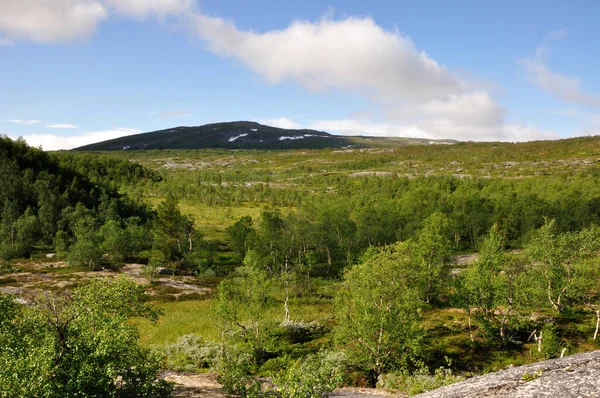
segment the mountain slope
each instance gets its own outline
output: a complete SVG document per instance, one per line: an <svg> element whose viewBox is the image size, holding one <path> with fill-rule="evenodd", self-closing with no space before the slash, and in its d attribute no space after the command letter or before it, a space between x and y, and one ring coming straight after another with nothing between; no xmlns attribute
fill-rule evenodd
<svg viewBox="0 0 600 398"><path fill-rule="evenodd" d="M235 149L311 149L332 148L365 147L387 145L425 144L436 143L452 143L452 141L435 141L420 139L406 139L374 137L355 137L339 136L320 131L304 129L285 129L267 126L254 122L240 121L238 122L217 123L194 127L180 127L123 137L85 146L75 149L82 151L161 149L195 149L212 148Z"/></svg>

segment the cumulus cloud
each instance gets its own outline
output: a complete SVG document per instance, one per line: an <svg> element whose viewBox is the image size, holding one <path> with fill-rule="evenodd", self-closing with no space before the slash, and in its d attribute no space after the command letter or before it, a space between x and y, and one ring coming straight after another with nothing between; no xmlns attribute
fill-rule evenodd
<svg viewBox="0 0 600 398"><path fill-rule="evenodd" d="M281 118L268 119L264 119L258 120L258 123L270 126L275 127L286 129L300 129L301 125L297 123L286 117L279 117Z"/></svg>
<svg viewBox="0 0 600 398"><path fill-rule="evenodd" d="M369 17L352 17L336 20L329 16L316 21L295 21L286 28L264 32L241 30L233 22L201 13L196 6L196 0L0 0L0 35L8 40L28 40L40 42L57 42L89 37L100 23L112 15L135 18L178 16L178 21L186 21L210 50L222 56L237 60L270 84L294 82L307 89L318 92L331 89L358 94L369 99L385 117L382 121L334 121L340 130L327 129L333 131L367 131L385 135L420 136L434 138L521 140L547 135L530 127L507 124L505 110L478 84L464 79L421 49L408 37L395 30L386 30ZM555 74L539 62L524 62L541 86L554 86L556 91L581 103L596 103L597 97L581 93L578 79ZM299 128L298 124L287 118L264 121L264 123L287 128ZM47 146L52 144L53 136L30 136L44 139ZM540 49L539 54L529 61L539 61L546 50ZM565 35L559 31L549 40ZM70 142L62 141L62 147L71 146Z"/></svg>
<svg viewBox="0 0 600 398"><path fill-rule="evenodd" d="M57 123L59 124L47 124L44 126L45 128L58 129L78 129L79 127L79 126L71 124L63 124Z"/></svg>
<svg viewBox="0 0 600 398"><path fill-rule="evenodd" d="M97 24L107 16L107 12L104 6L96 0L1 0L0 5L0 31L10 39L21 40L29 40L39 42L56 42L88 37L95 32Z"/></svg>
<svg viewBox="0 0 600 398"><path fill-rule="evenodd" d="M128 128L115 128L117 129L93 132L88 132L75 136L61 136L49 134L38 134L24 135L23 137L29 145L37 147L41 146L45 150L52 150L71 149L90 144L121 137L141 133L140 130Z"/></svg>
<svg viewBox="0 0 600 398"><path fill-rule="evenodd" d="M103 0L107 5L115 9L119 14L136 18L141 19L148 17L150 15L155 15L162 17L169 15L174 15L181 14L192 9L195 3L194 0Z"/></svg>
<svg viewBox="0 0 600 398"><path fill-rule="evenodd" d="M490 98L487 92L480 91L459 95L451 95L447 98L442 100L436 99L429 102L424 105L424 112L429 115L437 119L451 120L457 123L479 126L485 126L501 124L505 117L506 111Z"/></svg>
<svg viewBox="0 0 600 398"><path fill-rule="evenodd" d="M374 91L379 94L391 94L409 98L425 98L453 93L460 93L462 85L460 79L425 53L417 49L411 39L396 32L385 31L370 18L349 18L338 21L323 19L317 22L295 21L287 29L260 33L239 30L232 22L219 18L196 14L194 18L196 32L215 53L236 58L270 83L278 83L288 80L295 81L312 90L319 90L332 88Z"/></svg>
<svg viewBox="0 0 600 398"><path fill-rule="evenodd" d="M504 123L490 126L460 126L447 120L432 120L411 124L379 123L375 122L349 119L350 120L322 120L311 123L307 128L345 135L378 136L435 139L453 139L479 141L507 141L512 142L555 139L560 137L553 132L540 130L531 126Z"/></svg>
<svg viewBox="0 0 600 398"><path fill-rule="evenodd" d="M194 5L194 0L0 0L0 33L4 33L6 43L11 43L15 40L24 40L44 43L61 42L87 38L95 32L99 24L113 13L133 18L142 19L151 16L164 17L170 15L176 15L192 9Z"/></svg>
<svg viewBox="0 0 600 398"><path fill-rule="evenodd" d="M315 22L297 20L284 29L261 33L239 30L232 21L196 13L192 18L194 31L207 45L210 50L220 55L238 60L267 82L273 84L291 81L313 91L332 89L360 94L369 99L385 116L382 122L359 118L316 121L307 127L341 134L393 136L432 138L452 138L464 140L495 140L518 141L551 138L557 138L555 134L519 124L509 124L505 121L507 113L479 84L465 80L416 46L412 40L396 31L385 30L369 18L349 18L334 20L328 17ZM298 124L286 118L261 121L266 124L289 128L300 128Z"/></svg>

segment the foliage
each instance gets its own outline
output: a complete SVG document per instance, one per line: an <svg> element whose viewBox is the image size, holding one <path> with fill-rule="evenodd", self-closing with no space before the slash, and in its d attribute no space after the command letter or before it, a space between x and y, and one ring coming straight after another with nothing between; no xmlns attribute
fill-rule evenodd
<svg viewBox="0 0 600 398"><path fill-rule="evenodd" d="M446 366L442 366L436 369L432 374L426 365L420 363L416 370L412 374L406 371L399 373L388 374L381 378L383 383L380 383L380 387L400 390L412 396L428 391L440 388L444 386L460 382L466 378L459 375L455 375L450 368L452 363L446 356Z"/></svg>
<svg viewBox="0 0 600 398"><path fill-rule="evenodd" d="M43 295L37 298L33 307L27 309L19 307L9 297L1 296L0 303L3 311L0 320L0 361L3 371L0 375L0 396L59 396L63 397L88 396L158 397L170 395L170 386L158 377L161 360L157 354L137 345L137 329L127 322L133 317L140 316L156 319L157 313L143 302L140 287L125 279L119 279L115 281L95 280L75 290L72 294L52 295Z"/></svg>
<svg viewBox="0 0 600 398"><path fill-rule="evenodd" d="M111 219L119 221L124 218L135 216L144 221L151 216L147 208L119 195L114 187L99 185L91 181L89 176L85 176L61 163L58 159L38 149L27 146L23 140L14 141L0 136L0 184L3 188L0 194L0 256L6 259L30 256L35 246L53 244L58 231L63 231L58 242L65 251L78 240L75 229L81 221L81 217L90 216L101 224ZM87 263L95 268L97 255L90 259L81 259L82 255L90 248L95 240L93 236L86 236L81 230L78 232L83 241L72 249L78 251L76 262ZM90 233L98 231L95 227Z"/></svg>
<svg viewBox="0 0 600 398"><path fill-rule="evenodd" d="M217 344L211 341L207 341L201 336L194 334L190 334L179 337L176 343L170 344L165 347L164 351L167 361L168 368L177 371L182 371L193 372L212 367L216 364L219 348Z"/></svg>
<svg viewBox="0 0 600 398"><path fill-rule="evenodd" d="M578 288L578 284L581 280L583 269L579 267L581 261L597 253L600 249L600 230L596 228L588 228L580 232L566 232L558 235L555 220L547 219L544 224L533 236L526 246L526 250L531 259L536 262L536 266L532 269L532 278L538 282L538 299L545 297L554 310L559 313L563 312L575 303L581 299L581 295L586 291Z"/></svg>
<svg viewBox="0 0 600 398"><path fill-rule="evenodd" d="M223 337L228 343L233 344L240 340L251 346L253 350L260 350L264 344L265 323L264 314L270 305L270 288L272 284L267 275L266 271L253 263L254 251L247 254L244 266L237 269L235 274L221 282L214 308L219 322L219 327Z"/></svg>
<svg viewBox="0 0 600 398"><path fill-rule="evenodd" d="M285 371L273 380L278 392L282 398L300 398L313 397L317 398L326 397L336 388L340 386L343 380L343 366L325 353L320 353L305 357L292 363Z"/></svg>
<svg viewBox="0 0 600 398"><path fill-rule="evenodd" d="M253 359L251 354L240 349L234 345L229 345L222 348L220 355L217 362L217 371L219 374L218 381L223 387L226 393L238 395L243 398L260 398L266 395L263 391L262 383L258 380L251 373Z"/></svg>
<svg viewBox="0 0 600 398"><path fill-rule="evenodd" d="M402 244L396 244L372 253L364 262L348 269L344 276L344 282L336 298L335 308L336 324L334 331L338 343L348 351L350 358L372 372L376 376L386 371L407 365L418 351L422 333L418 325L421 304L417 290L410 282L410 262L406 247Z"/></svg>
<svg viewBox="0 0 600 398"><path fill-rule="evenodd" d="M152 260L157 264L167 266L175 273L178 268L193 265L199 265L199 254L202 242L202 238L198 231L194 230L194 221L189 217L182 214L179 208L177 199L173 196L168 196L165 201L158 206L157 213L153 228L153 256Z"/></svg>
<svg viewBox="0 0 600 398"><path fill-rule="evenodd" d="M473 316L479 323L487 338L492 340L495 336L499 337L501 342L505 343L511 340L512 332L518 327L520 314L518 310L526 304L528 286L531 284L526 273L527 269L527 262L521 257L504 251L505 239L497 224L491 228L487 237L482 241L478 261L456 279L455 286L454 303L465 310L469 317Z"/></svg>
<svg viewBox="0 0 600 398"><path fill-rule="evenodd" d="M451 247L451 242L449 236L450 221L444 214L436 212L424 220L422 229L418 231L414 240L410 242L414 257L415 265L417 271L416 280L421 298L428 303L441 300L442 296L446 291L449 280L449 270Z"/></svg>
<svg viewBox="0 0 600 398"><path fill-rule="evenodd" d="M226 230L229 239L229 243L233 250L238 256L239 260L243 260L249 248L249 237L254 230L253 225L253 219L249 216L245 216L241 218Z"/></svg>

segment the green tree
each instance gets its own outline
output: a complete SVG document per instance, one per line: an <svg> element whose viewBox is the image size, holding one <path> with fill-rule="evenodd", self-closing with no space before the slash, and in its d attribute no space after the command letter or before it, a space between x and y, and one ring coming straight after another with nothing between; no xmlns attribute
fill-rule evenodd
<svg viewBox="0 0 600 398"><path fill-rule="evenodd" d="M448 283L451 248L451 242L449 237L450 231L450 221L443 213L435 212L424 221L422 229L418 232L416 237L410 241L412 251L417 272L416 279L422 299L427 303L431 303L439 299Z"/></svg>
<svg viewBox="0 0 600 398"><path fill-rule="evenodd" d="M99 234L102 240L102 250L108 259L119 262L124 260L129 252L129 245L128 237L118 221L113 220L109 220L99 229Z"/></svg>
<svg viewBox="0 0 600 398"><path fill-rule="evenodd" d="M104 249L102 243L102 237L96 226L98 221L92 216L88 215L78 220L74 228L74 241L68 248L67 262L73 266L85 266L93 270L99 269L102 264L104 256Z"/></svg>
<svg viewBox="0 0 600 398"><path fill-rule="evenodd" d="M152 352L137 345L138 331L128 320L138 316L156 319L157 313L145 304L143 298L143 289L131 281L124 278L115 281L97 280L82 286L70 294L38 296L33 305L28 309L20 307L7 296L0 296L0 384L0 397L71 397L94 396L147 397L165 397L170 395L170 386L159 378L160 358Z"/></svg>
<svg viewBox="0 0 600 398"><path fill-rule="evenodd" d="M488 338L498 335L503 342L510 340L510 331L518 325L520 313L517 311L526 304L529 286L527 261L519 255L509 253L505 251L506 238L495 223L480 244L479 258L477 262L458 276L455 285L454 299L455 303L464 309L469 317L469 327L471 328L471 317L475 318ZM473 335L471 329L471 338L473 341Z"/></svg>
<svg viewBox="0 0 600 398"><path fill-rule="evenodd" d="M159 264L163 264L170 267L174 274L177 269L183 266L189 266L198 261L198 257L202 242L202 238L199 232L194 229L194 222L192 218L182 214L179 208L177 199L173 195L168 195L165 201L158 206L157 213L152 232L153 234L153 261Z"/></svg>
<svg viewBox="0 0 600 398"><path fill-rule="evenodd" d="M229 243L234 252L238 255L239 259L243 260L249 248L249 235L254 231L252 218L249 216L242 217L226 230L229 239Z"/></svg>
<svg viewBox="0 0 600 398"><path fill-rule="evenodd" d="M573 292L575 271L574 273L574 265L580 252L579 248L581 243L575 233L558 234L555 220L546 219L544 225L536 232L525 248L526 252L534 263L532 270L532 280L537 283L537 292L539 297L545 296L548 302L557 313L563 312L568 306L568 298Z"/></svg>
<svg viewBox="0 0 600 398"><path fill-rule="evenodd" d="M244 262L244 266L238 267L232 276L222 281L219 287L215 309L216 314L220 322L220 328L223 338L230 343L240 340L250 345L254 351L262 349L265 329L265 312L270 305L271 289L272 282L264 268L260 266L260 257L252 250L247 253Z"/></svg>
<svg viewBox="0 0 600 398"><path fill-rule="evenodd" d="M344 347L355 362L371 372L372 382L385 371L407 365L409 361L420 349L420 342L423 334L418 324L422 302L419 298L418 291L410 282L410 257L404 244L398 243L368 254L362 263L354 266L346 271L343 283L335 299L335 315L337 323L334 332L337 342Z"/></svg>
<svg viewBox="0 0 600 398"><path fill-rule="evenodd" d="M2 225L0 225L0 257L6 260L18 257L29 257L32 252L40 231L38 219L29 207L24 213L13 220L16 215L13 217L7 214L11 210L5 211ZM12 206L8 206L10 209Z"/></svg>

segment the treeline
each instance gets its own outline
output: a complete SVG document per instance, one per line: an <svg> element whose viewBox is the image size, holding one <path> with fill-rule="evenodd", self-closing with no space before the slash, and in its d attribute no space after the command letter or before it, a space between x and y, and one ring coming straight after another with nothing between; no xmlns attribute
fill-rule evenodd
<svg viewBox="0 0 600 398"><path fill-rule="evenodd" d="M72 247L83 253L96 246L98 242L93 241L85 247L78 247L78 242L86 240L89 234L97 231L102 227L134 230L140 228L152 218L152 213L146 205L134 202L111 188L93 182L84 175L60 163L53 157L38 149L27 146L23 140L13 141L4 137L0 137L0 238L0 259L8 259L29 256L35 247L57 247L60 251L67 252Z"/></svg>
<svg viewBox="0 0 600 398"><path fill-rule="evenodd" d="M68 169L85 176L93 183L104 186L113 190L117 190L123 185L135 187L138 184L144 184L148 182L159 182L163 179L158 172L142 166L138 163L123 159L118 159L105 156L98 156L94 154L71 152L55 152L49 155L54 160L63 168Z"/></svg>
<svg viewBox="0 0 600 398"><path fill-rule="evenodd" d="M285 182L261 181L244 172L245 183L224 176L234 172L219 173L204 171L176 171L166 174L163 182L138 186L138 194L145 196L164 196L171 194L186 201L226 207L253 204L299 208L309 214L327 208L341 208L357 226L360 235L372 244L385 244L409 238L418 230L425 219L435 212L442 212L451 219L454 245L459 250L476 250L478 241L494 223L499 223L506 230L509 247L520 247L524 239L529 233L543 224L544 217L555 218L562 232L577 230L600 221L600 185L595 173L583 173L570 176L540 176L524 179L461 178L450 176L434 176L413 178L393 176L371 176L351 177L344 175L315 175Z"/></svg>

